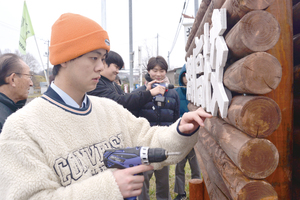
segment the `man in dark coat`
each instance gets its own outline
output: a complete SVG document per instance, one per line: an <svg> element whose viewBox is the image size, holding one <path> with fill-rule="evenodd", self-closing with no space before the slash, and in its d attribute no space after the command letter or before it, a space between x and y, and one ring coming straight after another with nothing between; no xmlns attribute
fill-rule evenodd
<svg viewBox="0 0 300 200"><path fill-rule="evenodd" d="M31 81L32 76L30 73L30 69L28 65L18 56L14 54L8 53L0 56L0 133L4 123L8 116L15 112L17 109L21 108L25 105L28 95L28 91L33 84L32 79Z"/></svg>
<svg viewBox="0 0 300 200"><path fill-rule="evenodd" d="M163 95L165 91L165 87L158 87L151 89L151 85L144 91L133 93L126 93L122 90L120 86L115 83L114 81L121 68L123 68L124 64L122 57L117 53L113 51L110 51L105 59L104 64L104 69L101 73L101 77L96 87L96 89L87 93L90 95L102 97L105 97L113 100L120 104L134 114L138 111L147 103L152 101L153 97L159 94Z"/></svg>
<svg viewBox="0 0 300 200"><path fill-rule="evenodd" d="M154 101L149 102L142 108L138 112L137 116L145 118L149 121L151 126L168 126L175 122L180 117L179 112L179 105L180 101L179 97L177 93L174 89L170 89L165 91L164 97L165 101L162 107ZM144 173L145 179L142 192L138 199L146 200L150 200L149 193L149 183L151 178L153 174L155 175L156 185L156 200L171 200L169 189L169 167L167 166L159 170L149 171ZM145 78L148 82L144 85L138 88L133 92L145 91L148 86L154 80L161 82L161 84L167 84L166 79L166 74L168 69L168 65L165 59L161 56L159 56L150 58L148 62L147 67L148 74L145 75Z"/></svg>

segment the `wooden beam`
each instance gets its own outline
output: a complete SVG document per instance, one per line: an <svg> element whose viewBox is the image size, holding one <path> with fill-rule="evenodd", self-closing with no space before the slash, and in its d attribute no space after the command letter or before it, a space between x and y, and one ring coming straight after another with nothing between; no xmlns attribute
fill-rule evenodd
<svg viewBox="0 0 300 200"><path fill-rule="evenodd" d="M277 148L280 156L278 166L274 173L265 179L272 184L276 191L279 199L291 199L292 164L291 160L293 139L292 132L293 134L293 91L292 87L293 81L293 40L292 23L293 25L292 16L292 0L275 0L273 4L268 7L266 11L270 12L276 19L279 23L281 30L280 38L275 46L267 52L276 57L281 64L283 74L279 86L273 91L264 95L275 100L281 111L282 120L280 126L271 135L267 137Z"/></svg>
<svg viewBox="0 0 300 200"><path fill-rule="evenodd" d="M204 200L204 184L202 179L190 179L189 182L189 200Z"/></svg>

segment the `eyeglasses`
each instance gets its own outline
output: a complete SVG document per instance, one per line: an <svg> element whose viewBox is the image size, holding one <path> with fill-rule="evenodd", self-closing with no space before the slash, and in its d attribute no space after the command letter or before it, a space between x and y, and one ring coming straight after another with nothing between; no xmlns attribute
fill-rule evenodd
<svg viewBox="0 0 300 200"><path fill-rule="evenodd" d="M14 73L20 75L26 75L27 76L32 80L33 75L29 74L17 73L18 72L13 72L6 76L7 77L8 77L12 74Z"/></svg>
<svg viewBox="0 0 300 200"><path fill-rule="evenodd" d="M29 76L28 77L32 80L33 75L31 74L26 74L18 73L14 73L16 74Z"/></svg>

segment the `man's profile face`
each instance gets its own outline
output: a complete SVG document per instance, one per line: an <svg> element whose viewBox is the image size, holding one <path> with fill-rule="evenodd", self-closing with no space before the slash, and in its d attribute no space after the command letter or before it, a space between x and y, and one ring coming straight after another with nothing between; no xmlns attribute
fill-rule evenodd
<svg viewBox="0 0 300 200"><path fill-rule="evenodd" d="M106 49L98 49L87 53L71 61L69 61L63 64L62 65L64 69L63 75L65 80L64 89L69 93L76 95L81 95L87 92L95 89L98 82L100 78L100 72L104 69L103 62L105 58L106 54Z"/></svg>
<svg viewBox="0 0 300 200"><path fill-rule="evenodd" d="M116 77L119 73L119 68L116 64L112 63L108 66L104 61L104 69L101 73L101 75L102 75L111 81L113 81L117 78Z"/></svg>
<svg viewBox="0 0 300 200"><path fill-rule="evenodd" d="M20 71L16 74L15 79L16 87L16 91L17 101L23 100L28 98L28 95L30 87L33 86L33 83L31 79L32 77L29 66L24 62L25 61L20 60L20 63L22 67Z"/></svg>

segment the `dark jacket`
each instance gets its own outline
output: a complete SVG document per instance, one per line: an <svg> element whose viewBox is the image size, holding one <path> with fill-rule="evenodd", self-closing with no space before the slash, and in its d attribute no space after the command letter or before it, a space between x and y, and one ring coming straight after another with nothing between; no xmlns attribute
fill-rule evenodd
<svg viewBox="0 0 300 200"><path fill-rule="evenodd" d="M124 93L120 86L103 76L102 75L95 89L94 90L87 93L89 95L97 96L101 97L105 97L113 100L120 104L131 112L137 111L143 107L147 102L152 101L152 96L150 92L151 91L141 91L138 93Z"/></svg>
<svg viewBox="0 0 300 200"><path fill-rule="evenodd" d="M169 90L165 92L165 96L166 100L165 105L162 107L157 106L154 102L153 100L149 102L141 109L136 113L135 114L136 116L145 118L149 121L151 126L159 125L164 126L168 126L175 122L179 117L179 97L177 93L174 89L169 89ZM133 93L143 91L147 90L145 85L140 87L133 91Z"/></svg>
<svg viewBox="0 0 300 200"><path fill-rule="evenodd" d="M186 87L178 87L174 89L178 92L180 100L180 117L182 117L182 116L185 112L189 112L188 108L187 107L187 106L189 102L186 98ZM179 76L179 86L186 86L183 83L182 76L183 78L184 73L186 73L186 66L184 65L181 70Z"/></svg>
<svg viewBox="0 0 300 200"><path fill-rule="evenodd" d="M22 108L25 104L26 103L26 99L18 102L16 103L15 104L12 100L2 93L0 93L0 132L1 132L3 125L8 116L10 115L20 108Z"/></svg>

